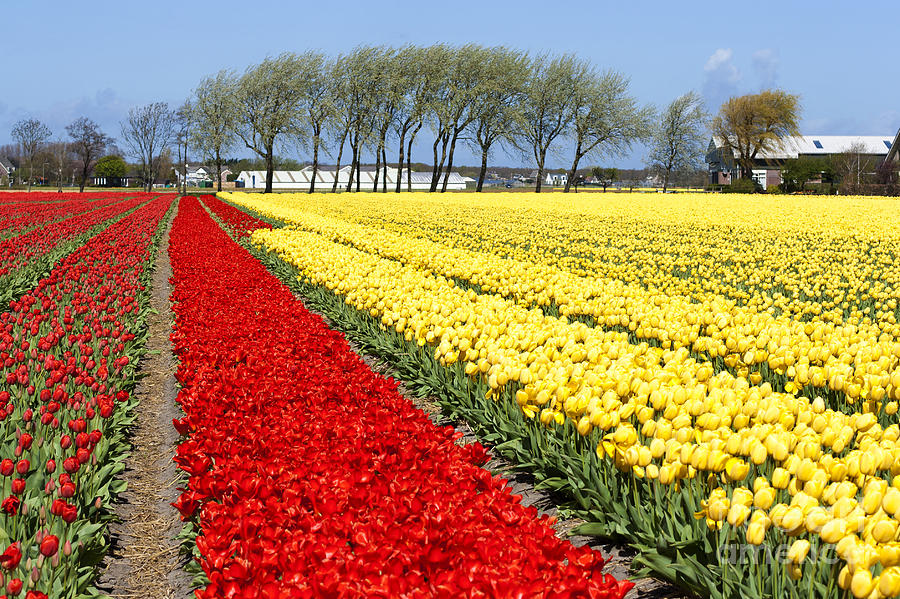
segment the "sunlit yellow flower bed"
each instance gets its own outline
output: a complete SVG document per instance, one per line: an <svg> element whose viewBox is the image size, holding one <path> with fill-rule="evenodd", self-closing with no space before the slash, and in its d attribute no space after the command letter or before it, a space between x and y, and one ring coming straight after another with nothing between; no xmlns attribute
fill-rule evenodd
<svg viewBox="0 0 900 599"><path fill-rule="evenodd" d="M292 224L292 228L253 232L252 241L279 253L307 282L327 288L409 340L431 347L442 365L463 364L467 375L484 377L495 396L510 392L525 415L552 427L571 419L581 436L602 430L596 453L636 477L704 498L698 515L713 530L738 529L749 544L770 543L773 530L792 541L785 576L801 578L810 542L832 544L845 563L835 582L856 596L889 596L900 591L900 447L896 411L900 379L892 260L898 221L893 200L850 198L833 199L681 196L601 200L594 196L482 196L223 194L225 199ZM858 209L856 222L845 212Z"/></svg>

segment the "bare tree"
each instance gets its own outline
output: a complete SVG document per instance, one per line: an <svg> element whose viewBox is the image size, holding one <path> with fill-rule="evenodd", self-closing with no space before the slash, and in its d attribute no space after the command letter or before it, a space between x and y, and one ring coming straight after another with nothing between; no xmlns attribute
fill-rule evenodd
<svg viewBox="0 0 900 599"><path fill-rule="evenodd" d="M703 106L703 100L698 93L691 91L673 100L663 112L652 133L652 143L648 160L648 167L656 174L663 177L663 192L667 191L673 172L692 171L699 168L704 149L704 124L708 117Z"/></svg>
<svg viewBox="0 0 900 599"><path fill-rule="evenodd" d="M578 80L572 102L572 137L575 144L573 162L563 191L568 192L576 177L580 160L587 155L598 154L607 157L620 156L629 150L633 142L649 136L654 110L650 107L639 107L636 100L628 94L628 79L617 72L608 71L598 76L593 73L589 65L583 63L575 68L574 75Z"/></svg>
<svg viewBox="0 0 900 599"><path fill-rule="evenodd" d="M71 139L70 148L77 158L80 175L79 192L83 192L87 181L97 161L103 154L108 144L113 140L102 132L97 124L87 117L80 117L67 126L66 130Z"/></svg>
<svg viewBox="0 0 900 599"><path fill-rule="evenodd" d="M146 191L151 191L155 177L162 172L160 160L164 150L173 140L175 125L175 116L169 109L168 104L163 102L158 102L130 109L127 120L121 123L123 141L132 156L139 161L140 174Z"/></svg>
<svg viewBox="0 0 900 599"><path fill-rule="evenodd" d="M298 140L301 131L297 128L302 103L303 71L297 55L285 53L275 58L268 58L258 65L249 68L240 79L237 88L237 133L246 146L265 161L266 171L265 193L272 193L274 167L274 153L276 146L286 142L285 136Z"/></svg>
<svg viewBox="0 0 900 599"><path fill-rule="evenodd" d="M233 147L235 142L234 129L236 114L236 105L235 100L237 81L231 72L223 70L214 76L205 78L194 91L192 103L193 107L191 138L192 146L200 152L204 158L213 163L216 172L217 190L222 192L222 171L226 152Z"/></svg>
<svg viewBox="0 0 900 599"><path fill-rule="evenodd" d="M34 175L34 159L37 154L46 143L51 135L50 129L40 121L36 119L24 119L15 123L11 132L12 136L18 143L22 150L22 154L26 161L29 167L28 190L30 193L32 187Z"/></svg>
<svg viewBox="0 0 900 599"><path fill-rule="evenodd" d="M877 163L877 158L869 153L863 141L855 141L841 152L832 157L832 163L835 175L840 182L841 193L857 194L861 185L870 183L873 178Z"/></svg>
<svg viewBox="0 0 900 599"><path fill-rule="evenodd" d="M193 126L193 108L190 100L186 100L174 113L174 130L173 141L176 147L176 157L179 164L175 167L176 175L181 169L181 193L187 195L188 154Z"/></svg>
<svg viewBox="0 0 900 599"><path fill-rule="evenodd" d="M60 139L50 144L49 148L52 159L53 166L57 174L57 180L58 192L62 192L62 187L63 173L70 163L70 158L72 145ZM83 191L84 182L81 186Z"/></svg>
<svg viewBox="0 0 900 599"><path fill-rule="evenodd" d="M521 151L531 151L536 162L537 172L535 192L540 192L545 169L546 155L555 141L568 130L572 122L573 110L573 103L580 81L578 75L580 64L574 55L553 56L545 54L535 59L522 99L515 112L516 130L511 140Z"/></svg>

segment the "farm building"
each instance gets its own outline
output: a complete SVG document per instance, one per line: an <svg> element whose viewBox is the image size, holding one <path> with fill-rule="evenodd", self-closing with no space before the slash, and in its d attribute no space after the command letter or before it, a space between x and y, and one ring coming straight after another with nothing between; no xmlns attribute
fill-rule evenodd
<svg viewBox="0 0 900 599"><path fill-rule="evenodd" d="M299 171L274 171L273 176L272 189L309 190L313 171L310 165ZM266 171L242 171L236 180L248 189L263 189L265 184ZM315 190L330 191L335 179L335 169L321 166L316 173ZM417 191L429 191L432 174L412 171L412 190ZM375 168L371 167L361 167L360 178L360 190L371 191L375 182ZM447 190L466 190L467 184L475 182L472 178L462 176L457 173L450 173ZM346 189L350 175L350 166L344 166L337 172L338 189ZM396 188L398 169L387 166L387 187L390 192ZM407 172L404 168L401 182L402 190L407 190ZM382 178L386 170L380 169L378 187L382 189ZM354 190L356 186L354 178Z"/></svg>
<svg viewBox="0 0 900 599"><path fill-rule="evenodd" d="M754 161L753 177L765 190L768 186L781 184L781 169L785 161L805 156L816 157L828 157L844 153L857 146L861 148L861 155L874 158L879 162L883 161L893 149L897 138L890 136L831 136L805 135L786 138L779 149L773 151L760 153ZM737 162L737 154L728 157L721 140L713 139L709 143L706 159L709 171L709 183L714 184L729 184L735 179L740 177L740 168Z"/></svg>

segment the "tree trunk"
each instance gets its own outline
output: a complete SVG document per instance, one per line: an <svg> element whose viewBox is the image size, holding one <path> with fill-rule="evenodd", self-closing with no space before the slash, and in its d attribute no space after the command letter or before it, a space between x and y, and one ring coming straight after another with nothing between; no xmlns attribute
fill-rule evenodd
<svg viewBox="0 0 900 599"><path fill-rule="evenodd" d="M357 154L356 167L356 192L360 192L361 180L361 151Z"/></svg>
<svg viewBox="0 0 900 599"><path fill-rule="evenodd" d="M318 168L318 156L320 140L318 133L314 135L313 148L313 162L312 175L310 183L309 193L314 193L317 174Z"/></svg>
<svg viewBox="0 0 900 599"><path fill-rule="evenodd" d="M266 179L264 193L272 193L273 185L274 162L273 149L273 145L268 145L266 148L266 155L265 159L266 165Z"/></svg>
<svg viewBox="0 0 900 599"><path fill-rule="evenodd" d="M339 148L335 169L334 179L332 187L332 193L335 193L337 191L338 181L339 172L341 167L341 161L346 137L346 133L342 136Z"/></svg>
<svg viewBox="0 0 900 599"><path fill-rule="evenodd" d="M219 149L217 147L215 158L217 173L217 191L222 193L222 161Z"/></svg>
<svg viewBox="0 0 900 599"><path fill-rule="evenodd" d="M546 150L540 150L538 153L537 165L538 169L536 181L535 193L540 193L542 188L542 182L544 171L545 158L546 154Z"/></svg>
<svg viewBox="0 0 900 599"><path fill-rule="evenodd" d="M407 189L410 193L412 191L411 170L411 150L414 140L422 126L421 121L419 123L410 136L407 147Z"/></svg>
<svg viewBox="0 0 900 599"><path fill-rule="evenodd" d="M476 192L482 192L483 186L486 176L486 172L488 161L488 148L482 145L482 160L477 183L476 188Z"/></svg>
<svg viewBox="0 0 900 599"><path fill-rule="evenodd" d="M84 157L82 168L82 173L81 180L79 184L79 193L83 193L87 178L88 174L88 167L90 163L90 157Z"/></svg>
<svg viewBox="0 0 900 599"><path fill-rule="evenodd" d="M385 172L384 173L382 187L382 193L387 193L387 181L388 165L387 160L386 149L384 145L382 147L382 163L384 167Z"/></svg>
<svg viewBox="0 0 900 599"><path fill-rule="evenodd" d="M29 176L28 183L27 191L30 192L32 188L33 180L33 165L32 163L29 167L30 172Z"/></svg>
<svg viewBox="0 0 900 599"><path fill-rule="evenodd" d="M429 191L434 192L436 188L439 170L438 163L438 147L441 137L439 133L433 145L433 163L432 178Z"/></svg>
<svg viewBox="0 0 900 599"><path fill-rule="evenodd" d="M579 162L583 154L581 151L581 143L576 144L574 159L571 168L568 174L566 183L564 189L564 193L568 193L575 178Z"/></svg>
<svg viewBox="0 0 900 599"><path fill-rule="evenodd" d="M447 163L446 172L444 176L441 188L441 193L446 192L451 169L452 169L455 147L460 130L455 129L451 142Z"/></svg>
<svg viewBox="0 0 900 599"><path fill-rule="evenodd" d="M405 140L406 128L404 128L401 132L399 140L399 145L397 169L398 173L395 188L395 193L400 193L402 185L402 174L404 163Z"/></svg>
<svg viewBox="0 0 900 599"><path fill-rule="evenodd" d="M346 191L351 192L357 165L357 149L353 142L352 136L350 141L351 149L351 162L350 169Z"/></svg>
<svg viewBox="0 0 900 599"><path fill-rule="evenodd" d="M381 164L381 148L377 147L375 152L376 160L376 168L375 173L373 179L373 192L378 192L378 187L379 179Z"/></svg>

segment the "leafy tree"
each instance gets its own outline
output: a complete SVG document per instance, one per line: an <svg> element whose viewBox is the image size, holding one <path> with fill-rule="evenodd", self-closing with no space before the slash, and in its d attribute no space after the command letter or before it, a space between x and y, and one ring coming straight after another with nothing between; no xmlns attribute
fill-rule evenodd
<svg viewBox="0 0 900 599"><path fill-rule="evenodd" d="M455 149L460 136L475 118L476 114L471 108L482 93L486 78L486 68L489 61L490 50L478 45L469 44L456 50L450 67L448 84L449 100L446 106L448 117L444 134L441 138L442 142L441 162L437 170L438 177L443 171L444 175L440 191L445 193L453 165ZM432 191L436 189L437 181L432 180ZM444 168L444 158L446 154L446 168Z"/></svg>
<svg viewBox="0 0 900 599"><path fill-rule="evenodd" d="M271 193L274 168L274 153L277 146L285 144L285 136L296 138L300 131L296 128L301 113L303 78L302 66L296 54L286 53L274 58L268 58L258 65L248 68L238 82L236 89L236 103L237 107L236 132L247 147L266 161L266 179L264 193Z"/></svg>
<svg viewBox="0 0 900 599"><path fill-rule="evenodd" d="M86 117L80 117L67 126L66 130L71 140L70 145L71 150L77 157L80 171L79 192L83 192L86 183L97 161L103 154L108 144L112 143L112 139L101 131L98 124Z"/></svg>
<svg viewBox="0 0 900 599"><path fill-rule="evenodd" d="M612 168L592 167L591 173L595 180L599 182L603 188L605 193L607 189L618 177L618 169Z"/></svg>
<svg viewBox="0 0 900 599"><path fill-rule="evenodd" d="M484 71L484 81L471 109L473 115L470 138L481 154L481 166L477 176L476 192L481 192L486 175L489 155L495 143L511 136L514 117L514 108L520 100L524 90L522 85L529 75L530 61L526 53L501 47L491 49Z"/></svg>
<svg viewBox="0 0 900 599"><path fill-rule="evenodd" d="M653 172L663 178L663 192L668 189L673 172L692 171L698 168L705 149L704 124L708 117L703 107L703 101L700 95L692 91L673 100L663 112L657 124L653 129L648 165Z"/></svg>
<svg viewBox="0 0 900 599"><path fill-rule="evenodd" d="M425 116L440 83L444 67L441 61L444 51L444 46L432 46L424 48L408 46L399 51L395 59L395 76L400 79L399 85L405 85L405 92L399 98L394 120L394 132L398 139L398 174L395 191L401 192L404 157L406 160L406 172L411 173L411 155L413 143L424 123ZM407 174L407 190L411 191L411 177Z"/></svg>
<svg viewBox="0 0 900 599"><path fill-rule="evenodd" d="M608 71L598 77L586 63L575 69L580 81L574 91L572 111L572 136L575 143L574 159L570 169L564 191L568 192L577 172L580 160L586 155L598 153L610 157L620 156L630 149L633 141L649 137L654 110L650 107L640 108L633 97L628 94L628 79L619 73Z"/></svg>
<svg viewBox="0 0 900 599"><path fill-rule="evenodd" d="M208 160L213 163L216 170L217 190L222 191L222 172L226 153L235 145L235 132L237 110L236 99L237 81L235 76L227 70L221 70L214 76L205 78L194 91L192 104L193 108L191 136L192 145Z"/></svg>
<svg viewBox="0 0 900 599"><path fill-rule="evenodd" d="M713 134L722 142L724 151L728 154L736 154L742 177L746 179L752 177L753 162L759 153L775 150L781 146L782 141L785 137L799 135L800 104L798 95L793 95L777 89L763 91L759 93L733 97L726 101L721 107L711 126Z"/></svg>
<svg viewBox="0 0 900 599"><path fill-rule="evenodd" d="M540 192L545 169L546 156L554 142L568 130L572 120L573 103L578 87L582 81L579 74L583 66L572 54L557 56L545 54L534 59L529 77L526 81L525 91L515 113L516 129L511 140L521 151L531 151L537 166L536 192Z"/></svg>
<svg viewBox="0 0 900 599"><path fill-rule="evenodd" d="M807 183L818 178L824 182L833 178L833 168L829 161L822 158L807 156L802 156L786 161L781 170L782 190L787 192L804 191Z"/></svg>
<svg viewBox="0 0 900 599"><path fill-rule="evenodd" d="M117 155L108 155L98 159L93 170L94 175L98 177L105 178L109 180L121 179L125 177L127 173L127 164L121 156Z"/></svg>
<svg viewBox="0 0 900 599"><path fill-rule="evenodd" d="M320 52L309 51L299 56L300 66L302 71L301 106L301 121L306 131L305 139L311 144L313 157L312 166L312 174L309 193L314 193L319 163L319 154L323 139L323 134L328 120L334 111L333 94L334 89L333 80L328 76L330 69L327 58Z"/></svg>
<svg viewBox="0 0 900 599"><path fill-rule="evenodd" d="M13 138L21 147L24 158L29 168L28 191L30 192L32 187L34 176L34 159L37 154L47 142L51 135L50 129L40 121L36 119L23 119L15 123L11 132Z"/></svg>

